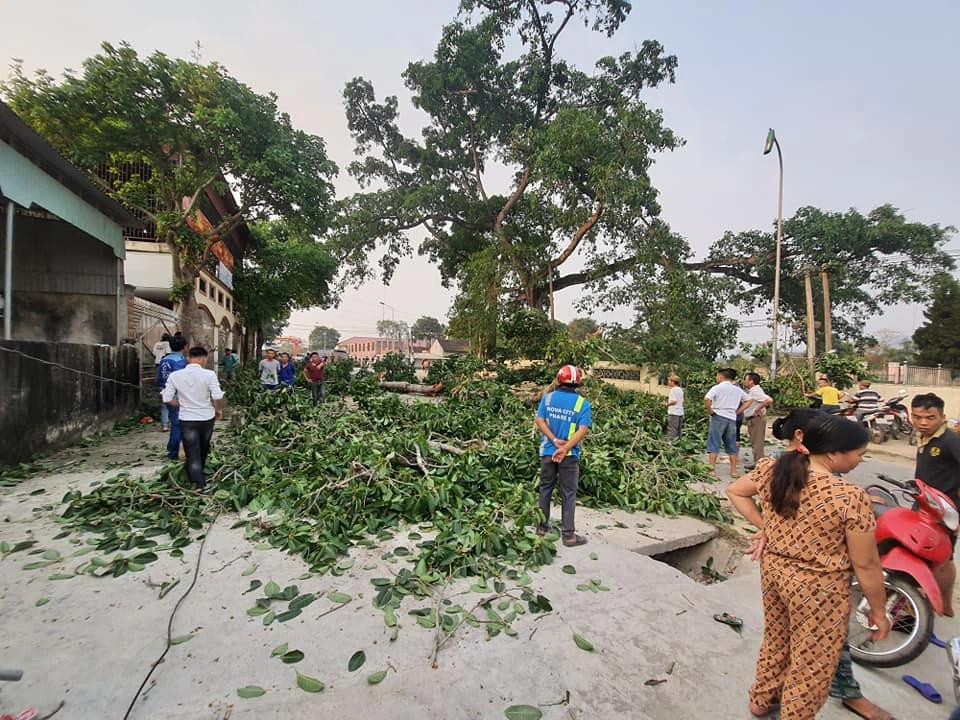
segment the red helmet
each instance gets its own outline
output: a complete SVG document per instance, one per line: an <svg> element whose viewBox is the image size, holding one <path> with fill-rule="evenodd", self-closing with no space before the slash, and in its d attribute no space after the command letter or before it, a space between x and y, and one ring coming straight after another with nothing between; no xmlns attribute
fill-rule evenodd
<svg viewBox="0 0 960 720"><path fill-rule="evenodd" d="M584 372L581 369L573 365L565 365L557 372L557 381L559 384L580 385L583 383Z"/></svg>

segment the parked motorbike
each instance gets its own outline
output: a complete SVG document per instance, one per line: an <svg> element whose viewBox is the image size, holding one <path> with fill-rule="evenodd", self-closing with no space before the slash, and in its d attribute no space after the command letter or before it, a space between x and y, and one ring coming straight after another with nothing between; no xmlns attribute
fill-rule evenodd
<svg viewBox="0 0 960 720"><path fill-rule="evenodd" d="M917 441L915 431L910 420L908 409L904 403L907 397L906 391L901 391L898 395L888 400L883 404L884 416L890 420L890 430L892 438L896 440L902 437L906 437L911 445L915 445Z"/></svg>
<svg viewBox="0 0 960 720"><path fill-rule="evenodd" d="M885 408L879 408L875 411L858 416L856 409L856 402L841 411L843 416L854 422L859 422L868 433L871 442L878 444L885 442L891 437L891 421L886 415Z"/></svg>
<svg viewBox="0 0 960 720"><path fill-rule="evenodd" d="M883 475L877 475L881 481L899 488L911 507L902 507L896 497L884 487L872 485L866 489L873 501L877 522L876 539L883 569L886 592L886 608L893 629L883 641L874 641L867 612L868 604L857 582L853 586L853 610L850 621L849 643L852 658L859 663L881 667L891 667L905 664L919 656L927 646L934 631L934 614L943 615L943 599L931 569L949 559L953 544L951 533L960 528L960 515L953 503L947 496L919 480L913 480L903 483Z"/></svg>

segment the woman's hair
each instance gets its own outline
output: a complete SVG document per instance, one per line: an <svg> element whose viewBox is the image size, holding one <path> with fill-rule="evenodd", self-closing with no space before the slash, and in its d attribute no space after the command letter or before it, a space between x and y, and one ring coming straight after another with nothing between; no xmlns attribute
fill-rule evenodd
<svg viewBox="0 0 960 720"><path fill-rule="evenodd" d="M788 441L793 440L796 430L804 431L808 423L815 418L823 414L817 410L809 408L800 408L791 410L786 416L776 419L772 426L772 433L776 439Z"/></svg>
<svg viewBox="0 0 960 720"><path fill-rule="evenodd" d="M829 453L842 453L854 451L866 446L869 438L867 431L859 424L842 417L834 415L821 414L810 420L803 429L804 439L800 451L791 451L782 456L775 466L771 486L771 501L775 512L782 517L790 518L795 515L799 506L801 492L806 484L809 467L809 455L821 455Z"/></svg>

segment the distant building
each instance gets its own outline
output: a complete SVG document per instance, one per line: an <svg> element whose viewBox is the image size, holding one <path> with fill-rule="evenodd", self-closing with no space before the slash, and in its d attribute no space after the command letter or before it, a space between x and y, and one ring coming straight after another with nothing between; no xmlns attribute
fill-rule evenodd
<svg viewBox="0 0 960 720"><path fill-rule="evenodd" d="M429 341L421 340L408 341L382 337L354 336L341 341L336 345L337 349L345 351L351 359L358 363L371 362L391 353L396 353L408 355L427 350L429 346Z"/></svg>
<svg viewBox="0 0 960 720"><path fill-rule="evenodd" d="M468 341L449 339L435 339L429 349L430 354L438 358L443 358L468 354L470 351L470 345Z"/></svg>
<svg viewBox="0 0 960 720"><path fill-rule="evenodd" d="M1 307L7 339L42 342L117 345L126 334L126 300L124 286L124 225L135 226L139 220L103 192L85 174L62 157L7 106L0 101L0 215L5 239L0 264L10 285L5 282Z"/></svg>

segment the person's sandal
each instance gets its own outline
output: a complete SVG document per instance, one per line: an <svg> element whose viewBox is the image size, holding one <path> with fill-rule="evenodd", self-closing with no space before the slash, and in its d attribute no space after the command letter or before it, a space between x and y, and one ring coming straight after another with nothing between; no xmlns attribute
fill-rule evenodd
<svg viewBox="0 0 960 720"><path fill-rule="evenodd" d="M581 546L587 544L587 539L578 535L574 535L571 537L563 539L563 545L567 547L574 547Z"/></svg>

